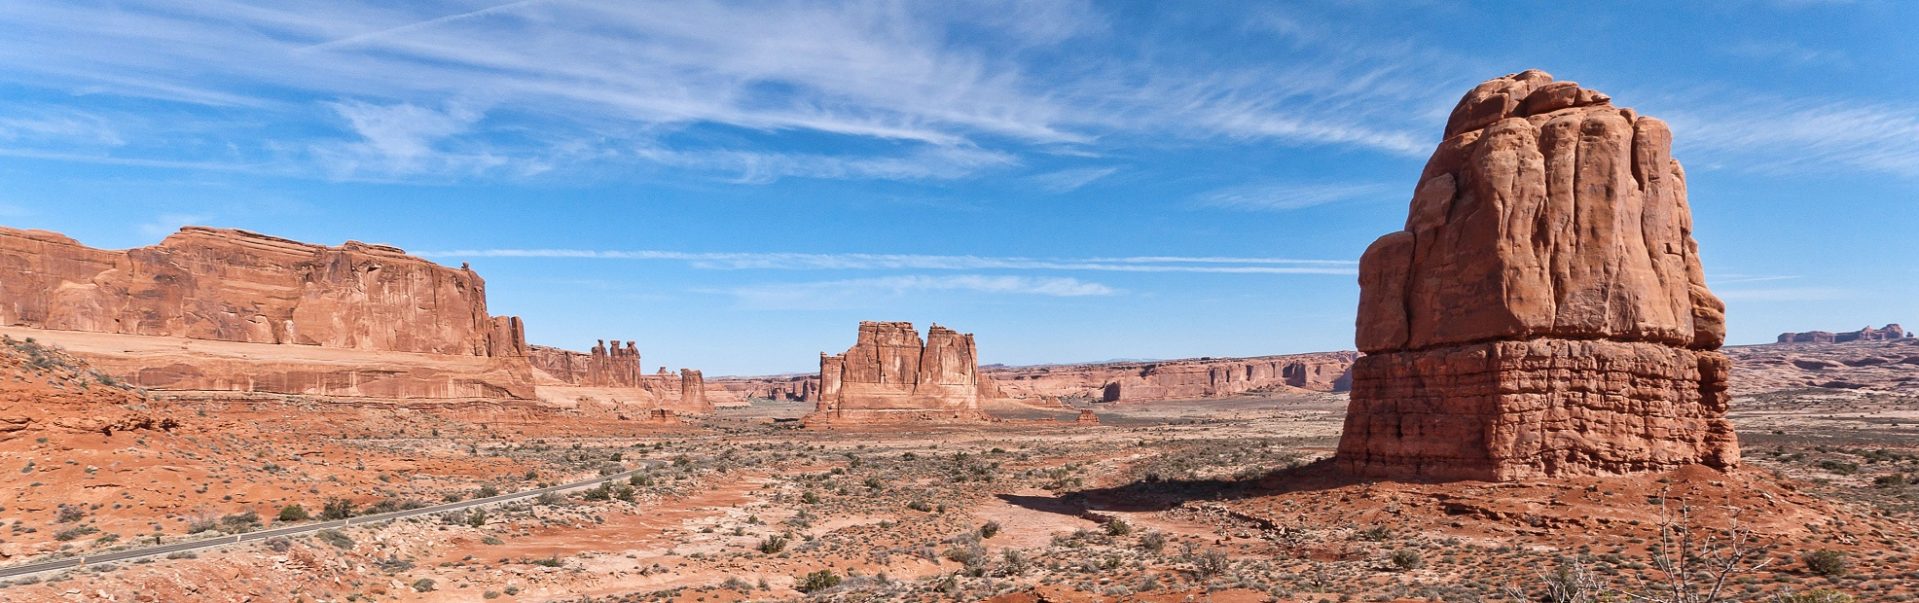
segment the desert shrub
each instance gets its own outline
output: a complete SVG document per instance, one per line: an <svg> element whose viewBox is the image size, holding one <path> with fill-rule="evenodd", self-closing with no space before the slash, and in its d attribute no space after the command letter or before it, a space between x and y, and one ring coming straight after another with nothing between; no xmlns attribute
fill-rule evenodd
<svg viewBox="0 0 1919 603"><path fill-rule="evenodd" d="M350 550L355 546L355 542L345 534L337 530L324 530L317 533L316 537L330 545L343 550Z"/></svg>
<svg viewBox="0 0 1919 603"><path fill-rule="evenodd" d="M1116 537L1128 535L1132 532L1132 526L1127 522L1122 519L1114 519L1104 524L1103 528L1107 535Z"/></svg>
<svg viewBox="0 0 1919 603"><path fill-rule="evenodd" d="M757 547L759 551L765 554L776 554L784 550L787 546L789 542L788 538L782 535L772 535L761 541Z"/></svg>
<svg viewBox="0 0 1919 603"><path fill-rule="evenodd" d="M1157 554L1163 550L1166 543L1166 538L1164 534L1157 531L1144 533L1139 540L1140 548L1148 552Z"/></svg>
<svg viewBox="0 0 1919 603"><path fill-rule="evenodd" d="M413 583L411 586L416 592L427 592L435 590L435 581L429 578L421 578Z"/></svg>
<svg viewBox="0 0 1919 603"><path fill-rule="evenodd" d="M1776 603L1855 603L1855 598L1847 594L1832 590L1820 589L1799 593L1784 592L1778 595L1775 599Z"/></svg>
<svg viewBox="0 0 1919 603"><path fill-rule="evenodd" d="M501 493L498 487L491 484L487 484L480 487L476 492L476 497L481 498L487 498L497 496Z"/></svg>
<svg viewBox="0 0 1919 603"><path fill-rule="evenodd" d="M277 516L277 521L286 522L310 520L310 515L300 504L291 504L283 507L279 512Z"/></svg>
<svg viewBox="0 0 1919 603"><path fill-rule="evenodd" d="M1195 570L1202 578L1211 578L1225 573L1230 567L1230 561L1224 552L1210 549L1192 557L1192 562Z"/></svg>
<svg viewBox="0 0 1919 603"><path fill-rule="evenodd" d="M1843 553L1831 550L1819 550L1806 553L1801 556L1801 560L1806 566L1809 571L1816 575L1832 577L1846 575L1848 568L1848 564Z"/></svg>
<svg viewBox="0 0 1919 603"><path fill-rule="evenodd" d="M530 560L529 563L546 567L552 567L556 568L564 566L563 561L556 556L550 556L549 558Z"/></svg>
<svg viewBox="0 0 1919 603"><path fill-rule="evenodd" d="M803 593L811 593L834 587L841 583L842 579L830 570L819 570L808 574L801 578L795 586L795 589Z"/></svg>
<svg viewBox="0 0 1919 603"><path fill-rule="evenodd" d="M915 500L908 503L907 507L912 510L924 512L929 512L934 508L928 503L921 500Z"/></svg>
<svg viewBox="0 0 1919 603"><path fill-rule="evenodd" d="M246 531L259 528L262 524L261 516L255 511L248 510L242 513L231 514L220 518L220 524L226 531L233 532Z"/></svg>
<svg viewBox="0 0 1919 603"><path fill-rule="evenodd" d="M271 551L283 553L291 548L291 541L284 537L274 537L266 540L266 545Z"/></svg>
<svg viewBox="0 0 1919 603"><path fill-rule="evenodd" d="M979 534L981 538L990 539L997 535L1001 530L1001 525L996 521L988 521L979 528Z"/></svg>
<svg viewBox="0 0 1919 603"><path fill-rule="evenodd" d="M77 504L59 504L55 521L62 523L67 523L76 522L82 519L86 516L86 506Z"/></svg>
<svg viewBox="0 0 1919 603"><path fill-rule="evenodd" d="M1393 566L1402 571L1406 571L1416 569L1423 565L1423 560L1419 552L1415 550L1402 548L1394 551L1390 556L1390 560Z"/></svg>
<svg viewBox="0 0 1919 603"><path fill-rule="evenodd" d="M1834 460L1829 460L1818 461L1817 466L1823 469L1839 475L1850 475L1858 473L1859 467L1856 463Z"/></svg>
<svg viewBox="0 0 1919 603"><path fill-rule="evenodd" d="M1359 539L1372 542L1383 542L1391 538L1392 534L1390 528L1382 525L1372 527L1361 531L1357 534Z"/></svg>
<svg viewBox="0 0 1919 603"><path fill-rule="evenodd" d="M85 535L99 532L98 528L88 525L82 525L55 533L55 539L63 542L73 540Z"/></svg>
<svg viewBox="0 0 1919 603"><path fill-rule="evenodd" d="M325 520L336 520L345 519L353 516L354 510L354 506L350 501L339 498L335 498L327 501L323 507L321 518Z"/></svg>

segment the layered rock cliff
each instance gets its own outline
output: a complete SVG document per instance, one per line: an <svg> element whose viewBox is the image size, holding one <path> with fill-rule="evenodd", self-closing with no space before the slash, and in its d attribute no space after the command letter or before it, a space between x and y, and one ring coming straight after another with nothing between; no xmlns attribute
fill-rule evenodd
<svg viewBox="0 0 1919 603"><path fill-rule="evenodd" d="M1608 96L1533 70L1481 83L1459 102L1414 191L1405 229L1379 238L1361 257L1357 345L1366 355L1355 363L1352 399L1337 455L1339 466L1364 475L1499 480L1659 469L1694 463L1730 468L1738 462L1737 442L1726 418L1728 359L1715 351L1724 339L1723 304L1707 290L1692 229L1683 169L1670 155L1671 134L1664 122L1612 105Z"/></svg>
<svg viewBox="0 0 1919 603"><path fill-rule="evenodd" d="M861 322L856 343L842 355L821 355L820 388L815 411L804 418L807 425L924 420L980 420L986 417L979 409L983 391L992 392L991 380L983 378L977 368L977 352L973 337L934 324L923 341L910 322Z"/></svg>
<svg viewBox="0 0 1919 603"><path fill-rule="evenodd" d="M494 317L487 314L484 280L468 268L452 269L409 256L396 247L352 242L336 247L308 244L237 230L187 227L154 246L118 251L92 249L56 233L0 227L0 324L58 330L258 343L307 345L360 350L505 357L525 356L524 328L517 317Z"/></svg>
<svg viewBox="0 0 1919 603"><path fill-rule="evenodd" d="M1321 353L1241 358L1208 358L1147 362L1126 362L991 368L985 371L1008 397L1037 399L1047 397L1088 399L1103 402L1140 402L1220 398L1256 392L1281 391L1291 389L1324 392L1346 391L1350 385L1350 368L1357 354L1352 352Z"/></svg>
<svg viewBox="0 0 1919 603"><path fill-rule="evenodd" d="M1901 325L1894 323L1878 329L1868 326L1856 331L1835 333L1823 331L1793 332L1782 333L1778 337L1776 343L1841 343L1857 341L1885 341L1911 337L1916 334L1905 331Z"/></svg>

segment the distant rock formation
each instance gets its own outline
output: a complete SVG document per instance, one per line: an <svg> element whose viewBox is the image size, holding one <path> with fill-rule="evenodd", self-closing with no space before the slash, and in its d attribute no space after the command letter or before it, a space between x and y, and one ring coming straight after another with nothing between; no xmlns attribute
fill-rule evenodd
<svg viewBox="0 0 1919 603"><path fill-rule="evenodd" d="M468 268L452 269L410 256L395 247L354 242L337 247L308 244L244 231L189 226L153 246L120 251L92 249L58 233L0 228L0 274L10 275L0 279L0 325L71 331L176 337L237 342L308 345L359 350L504 357L524 356L524 327L516 317L494 317L487 314L484 280Z"/></svg>
<svg viewBox="0 0 1919 603"><path fill-rule="evenodd" d="M1529 70L1482 83L1461 99L1415 189L1405 229L1379 238L1361 257L1357 342L1364 355L1355 366L1350 406L1336 456L1338 466L1361 475L1413 478L1503 480L1655 470L1696 463L1725 468L1737 465L1739 449L1726 413L1729 360L1717 351L1724 338L1723 304L1707 289L1693 238L1683 170L1670 156L1671 134L1663 122L1612 105L1606 95Z"/></svg>
<svg viewBox="0 0 1919 603"><path fill-rule="evenodd" d="M990 379L983 378L977 368L977 352L973 337L933 324L924 343L910 322L861 322L856 343L842 355L821 354L820 387L815 410L803 419L808 426L928 420L935 421L967 421L987 419L980 409L981 393L994 391Z"/></svg>
<svg viewBox="0 0 1919 603"><path fill-rule="evenodd" d="M1087 409L1081 409L1075 423L1083 425L1099 425L1100 421L1097 415L1093 410Z"/></svg>
<svg viewBox="0 0 1919 603"><path fill-rule="evenodd" d="M624 347L615 339L609 348L605 340L599 340L590 352L584 353L547 346L529 346L529 360L535 368L570 384L597 387L638 387L644 375L640 355L635 342L626 340Z"/></svg>
<svg viewBox="0 0 1919 603"><path fill-rule="evenodd" d="M1346 391L1350 386L1352 364L1359 354L1354 352L1321 353L1241 358L1209 358L1146 362L1125 362L989 368L985 370L1007 397L1026 399L1053 397L1088 399L1101 402L1139 402L1220 398L1256 392L1294 390L1325 392Z"/></svg>
<svg viewBox="0 0 1919 603"><path fill-rule="evenodd" d="M1868 326L1857 331L1836 333L1823 331L1795 332L1782 333L1778 337L1776 343L1841 343L1857 341L1884 341L1912 337L1919 333L1905 331L1901 325L1894 323L1878 329Z"/></svg>

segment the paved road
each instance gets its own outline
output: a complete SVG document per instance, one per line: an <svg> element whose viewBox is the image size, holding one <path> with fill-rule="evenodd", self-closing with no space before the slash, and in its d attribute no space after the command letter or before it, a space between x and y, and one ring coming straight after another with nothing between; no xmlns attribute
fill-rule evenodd
<svg viewBox="0 0 1919 603"><path fill-rule="evenodd" d="M598 486L601 482L624 479L634 474L666 465L665 461L641 460L641 468L605 476L530 490L427 507L314 523L307 523L240 534L133 549L106 552L85 556L0 568L0 579L9 578L88 565L165 555L178 552L206 549L283 536L289 536L356 525L373 524L405 518L460 510L536 497L543 494Z"/></svg>

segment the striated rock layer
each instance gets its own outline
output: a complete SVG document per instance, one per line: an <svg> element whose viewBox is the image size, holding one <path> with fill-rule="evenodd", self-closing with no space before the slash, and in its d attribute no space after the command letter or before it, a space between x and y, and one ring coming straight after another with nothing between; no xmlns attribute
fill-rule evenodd
<svg viewBox="0 0 1919 603"><path fill-rule="evenodd" d="M910 322L861 322L856 344L842 355L821 355L820 388L815 410L804 418L805 424L872 423L924 420L983 420L988 417L980 410L980 398L993 396L992 382L979 373L974 338L934 324L923 342Z"/></svg>
<svg viewBox="0 0 1919 603"><path fill-rule="evenodd" d="M1534 70L1484 82L1461 99L1415 190L1405 230L1382 236L1361 257L1357 344L1366 355L1354 364L1352 400L1336 458L1342 468L1370 476L1500 480L1652 470L1698 463L1724 468L1738 464L1737 444L1725 414L1730 361L1716 351L1724 339L1723 304L1707 290L1694 239L1682 168L1670 156L1671 134L1663 122L1611 105L1609 97Z"/></svg>
<svg viewBox="0 0 1919 603"><path fill-rule="evenodd" d="M1139 402L1220 398L1256 392L1292 389L1326 392L1346 391L1350 385L1350 367L1358 354L1350 352L1321 353L1240 358L1209 358L1145 362L1130 362L991 368L985 370L1008 397L1030 399L1050 397L1081 398L1104 402Z"/></svg>
<svg viewBox="0 0 1919 603"><path fill-rule="evenodd" d="M1881 328L1865 327L1857 331L1836 333L1823 331L1795 332L1782 333L1777 339L1776 343L1843 343L1857 341L1885 341L1911 337L1916 334L1904 330L1901 325L1894 323Z"/></svg>
<svg viewBox="0 0 1919 603"><path fill-rule="evenodd" d="M239 230L186 227L154 246L118 251L92 249L57 233L0 228L0 297L0 325L69 331L174 337L237 342L308 345L362 350L505 357L525 356L524 327L517 317L493 317L487 313L484 280L468 268L452 269L406 255L399 248L355 242L336 247L307 244Z"/></svg>

